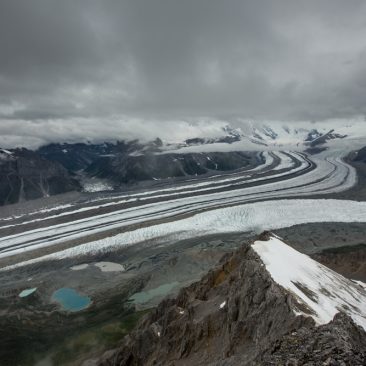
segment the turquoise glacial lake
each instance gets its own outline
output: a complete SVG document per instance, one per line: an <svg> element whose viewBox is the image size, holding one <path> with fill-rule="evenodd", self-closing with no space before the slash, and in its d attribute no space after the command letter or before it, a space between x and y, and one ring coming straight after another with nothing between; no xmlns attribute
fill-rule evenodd
<svg viewBox="0 0 366 366"><path fill-rule="evenodd" d="M80 295L76 290L69 288L61 288L53 292L52 299L60 304L64 310L73 311L79 311L84 309L88 307L91 303L91 299L87 296Z"/></svg>

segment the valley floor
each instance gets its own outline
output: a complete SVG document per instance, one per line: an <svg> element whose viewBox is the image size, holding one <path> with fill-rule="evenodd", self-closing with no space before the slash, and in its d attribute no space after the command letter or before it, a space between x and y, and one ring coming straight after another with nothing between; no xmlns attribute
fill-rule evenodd
<svg viewBox="0 0 366 366"><path fill-rule="evenodd" d="M134 325L140 316L153 307L165 296L176 294L180 288L198 279L218 262L223 255L242 245L264 229L271 229L301 252L308 254L352 279L364 281L366 274L361 258L365 255L366 202L351 201L353 189L359 190L362 177L355 168L344 161L340 153L337 157L327 153L314 156L291 152L274 152L266 154L266 163L254 168L181 182L161 183L142 190L110 195L92 194L73 194L58 198L52 197L47 207L32 209L38 202L29 204L29 212L16 212L16 208L2 210L0 220L0 277L0 335L6 347L1 348L0 362L17 362L23 365L79 365L82 360L114 347ZM54 292L61 288L70 288L91 299L90 306L78 312L66 311L53 298ZM37 288L34 292L25 298L18 297L23 290ZM70 355L61 360L60 353Z"/></svg>

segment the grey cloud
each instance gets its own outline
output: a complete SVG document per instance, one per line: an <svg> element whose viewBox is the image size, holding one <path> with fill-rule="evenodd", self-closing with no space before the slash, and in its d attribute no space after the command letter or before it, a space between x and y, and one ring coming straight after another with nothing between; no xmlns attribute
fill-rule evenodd
<svg viewBox="0 0 366 366"><path fill-rule="evenodd" d="M320 120L330 118L349 118L366 113L366 3L361 0L324 0L320 1L266 0L87 0L2 0L0 6L0 134L7 120L24 126L37 120L52 121L70 126L82 118L99 123L122 116L118 121L126 121L126 116L165 121L187 118L237 116L245 118L287 120ZM147 133L152 133L151 128L145 126Z"/></svg>

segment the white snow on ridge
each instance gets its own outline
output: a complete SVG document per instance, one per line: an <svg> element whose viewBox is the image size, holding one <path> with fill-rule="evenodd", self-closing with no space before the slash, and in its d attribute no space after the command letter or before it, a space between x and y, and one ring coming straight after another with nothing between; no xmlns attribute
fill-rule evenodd
<svg viewBox="0 0 366 366"><path fill-rule="evenodd" d="M352 317L354 321L366 330L366 291L346 278L292 248L277 238L272 237L267 241L257 241L251 246L261 258L272 278L281 286L292 293L300 303L306 305L317 324L324 324L330 322L336 313L343 311ZM309 316L308 314L296 309L296 313L300 313Z"/></svg>
<svg viewBox="0 0 366 366"><path fill-rule="evenodd" d="M349 152L357 147L365 147L366 129L363 117L359 117L351 120L331 119L326 121L315 123L308 121L298 121L295 123L286 123L283 121L253 121L243 120L236 122L236 132L240 136L240 140L229 144L218 142L210 144L196 145L182 147L176 146L166 146L164 153L172 152L177 154L192 153L224 152L231 151L257 151L258 149L265 150L290 150L303 151L307 146L307 140L308 134L315 130L314 136L318 134L324 135L334 129L334 133L347 136L346 138L327 141L326 146L337 147Z"/></svg>
<svg viewBox="0 0 366 366"><path fill-rule="evenodd" d="M156 240L160 244L212 234L259 231L283 228L305 223L322 222L366 222L366 202L349 201L345 200L307 199L294 199L292 200L279 200L250 203L233 207L221 208L196 214L190 217L183 219L142 228L84 244L4 268L2 270L10 269L20 266L47 260L68 258L82 255L115 250L127 245L132 245L152 240ZM25 251L19 248L19 252Z"/></svg>

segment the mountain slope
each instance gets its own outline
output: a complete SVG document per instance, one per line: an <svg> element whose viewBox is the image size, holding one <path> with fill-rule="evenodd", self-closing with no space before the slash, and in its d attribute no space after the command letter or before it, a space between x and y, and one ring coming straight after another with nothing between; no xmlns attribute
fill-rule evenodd
<svg viewBox="0 0 366 366"><path fill-rule="evenodd" d="M19 202L48 196L80 189L80 185L68 172L61 164L44 159L35 152L25 149L8 150L0 149L0 205Z"/></svg>
<svg viewBox="0 0 366 366"><path fill-rule="evenodd" d="M101 158L89 166L85 171L89 176L112 180L114 183L131 183L146 180L153 180L164 179L173 177L192 176L205 174L211 171L225 171L234 170L245 167L258 165L261 161L257 154L253 153L237 152L231 152L229 153L186 154L154 154L150 153L135 155L117 155L110 157Z"/></svg>
<svg viewBox="0 0 366 366"><path fill-rule="evenodd" d="M0 150L0 159L2 178L0 185L0 204L11 203L73 190L79 190L81 185L86 192L117 189L126 184L188 176L204 175L219 171L228 171L246 167L253 167L261 162L257 152L276 150L305 150L315 152L326 149L344 140L341 149L354 149L356 145L349 143L350 139L359 139L357 147L366 135L366 129L363 124L346 125L334 123L323 124L297 123L289 126L281 122L268 124L242 121L236 129L229 125L218 128L213 137L193 136L183 141L163 141L158 138L152 141L144 142L136 140L98 143L56 143L41 147L31 156L31 152L25 149L17 150L18 157L8 150ZM38 179L34 177L24 180L20 173L17 179L13 162L19 158L33 160L33 165L50 170L52 165L58 172L51 173L56 177L48 177L48 173L40 173ZM357 159L362 159L363 154L361 150ZM48 167L44 168L47 160Z"/></svg>
<svg viewBox="0 0 366 366"><path fill-rule="evenodd" d="M110 157L117 155L127 155L133 152L138 151L144 147L135 140L131 141L120 141L113 143L106 142L98 144L86 143L75 143L51 144L40 147L37 151L43 158L60 163L68 170L74 172L86 169L93 163L101 158Z"/></svg>
<svg viewBox="0 0 366 366"><path fill-rule="evenodd" d="M201 281L181 290L176 299L165 300L143 320L135 331L124 339L120 348L106 353L100 360L89 361L83 365L216 365L279 365L283 361L285 365L290 359L293 364L304 364L307 357L313 365L328 364L338 364L336 360L353 361L349 365L363 365L366 360L366 334L363 328L357 326L347 312L360 323L365 322L366 313L364 306L366 299L366 294L362 287L354 284L308 258L302 266L296 259L288 271L278 271L278 264L285 268L288 263L289 256L297 258L300 253L294 254L293 250L276 238L263 233L261 239L250 246L244 246L232 254L225 256L218 267L207 274ZM335 281L331 287L326 280L319 291L317 303L312 291L314 282L320 283L321 278L310 278L320 270L325 278ZM344 286L349 285L351 298L333 300L336 285ZM327 316L338 312L338 304L344 312L338 315L328 324L317 326L329 320L319 309L328 309ZM287 288L299 272L308 274L296 288ZM272 259L272 253L276 253L276 247L280 248L279 254ZM332 308L328 302L337 303ZM283 253L283 261L278 260ZM352 309L341 306L346 304Z"/></svg>

